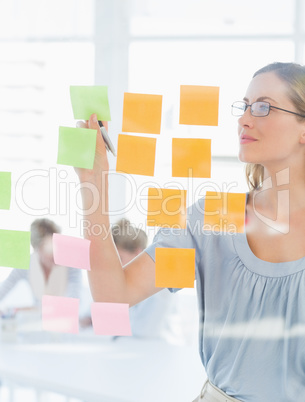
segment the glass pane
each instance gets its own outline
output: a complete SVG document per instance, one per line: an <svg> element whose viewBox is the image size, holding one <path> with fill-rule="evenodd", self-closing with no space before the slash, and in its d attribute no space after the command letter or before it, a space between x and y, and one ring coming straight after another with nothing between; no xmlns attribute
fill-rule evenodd
<svg viewBox="0 0 305 402"><path fill-rule="evenodd" d="M169 137L195 137L212 138L212 149L213 155L237 155L238 146L236 133L237 119L231 116L231 107L232 102L243 98L249 82L254 72L261 67L271 62L278 61L292 61L294 56L294 47L292 42L286 41L239 41L167 41L134 42L130 47L129 72L129 90L133 92L163 94L163 115L159 142L164 143L161 147L164 152L164 157L171 154L168 148L170 144ZM219 127L179 125L179 107L180 85L197 85L220 86ZM170 164L169 159L164 159L164 164Z"/></svg>
<svg viewBox="0 0 305 402"><path fill-rule="evenodd" d="M94 0L65 0L67 1L55 0L50 1L44 0L10 1L0 0L0 38L4 39L13 39L51 37L55 37L59 38L70 37L92 36L94 31L94 14L93 10L94 4Z"/></svg>
<svg viewBox="0 0 305 402"><path fill-rule="evenodd" d="M167 35L171 36L176 35L193 35L206 34L210 35L245 34L285 34L293 32L295 2L283 0L257 0L252 2L241 0L221 0L207 1L189 0L186 8L185 1L181 0L168 0L165 2L162 0L132 0L131 19L131 31L133 35Z"/></svg>
<svg viewBox="0 0 305 402"><path fill-rule="evenodd" d="M0 49L0 87L1 91L0 102L0 113L2 124L0 129L1 157L0 168L16 168L15 163L32 164L41 163L44 159L46 164L54 163L56 154L56 143L58 126L74 122L70 103L69 90L70 85L92 84L94 77L94 48L92 44L84 42L72 43L17 43L1 44ZM51 157L50 150L51 145L55 155ZM78 54L86 54L86 58L80 58Z"/></svg>
<svg viewBox="0 0 305 402"><path fill-rule="evenodd" d="M1 223L2 227L20 230L27 230L32 220L39 214L51 214L64 222L61 227L70 228L69 219L73 218L68 209L56 202L59 192L61 182L75 182L73 168L56 165L58 141L58 126L75 126L69 92L69 85L94 85L94 68L95 56L94 47L91 42L63 42L40 42L36 43L18 42L0 44L0 117L1 121L0 136L0 171L12 171L12 189L20 188L16 193L16 201L12 202L10 211L0 211ZM58 177L61 171L63 172L65 179ZM63 193L68 197L66 189ZM87 56L80 58L79 54ZM47 212L40 212L43 208Z"/></svg>
<svg viewBox="0 0 305 402"><path fill-rule="evenodd" d="M302 52L302 54L300 58L300 63L304 65L305 65L305 42L302 46L302 48L300 45L300 49Z"/></svg>

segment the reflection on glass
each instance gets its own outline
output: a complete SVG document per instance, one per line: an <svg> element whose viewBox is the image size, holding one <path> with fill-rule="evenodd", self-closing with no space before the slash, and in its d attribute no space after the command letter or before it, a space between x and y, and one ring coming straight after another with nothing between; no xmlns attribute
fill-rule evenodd
<svg viewBox="0 0 305 402"><path fill-rule="evenodd" d="M51 38L75 38L84 36L88 37L93 35L94 31L94 0L69 0L65 1L57 0L48 1L38 0L30 0L24 1L13 0L9 1L0 1L0 38L4 39Z"/></svg>
<svg viewBox="0 0 305 402"><path fill-rule="evenodd" d="M254 35L263 34L288 34L293 32L294 16L294 1L288 2L285 0L260 0L250 3L243 0L233 0L229 1L225 0L205 1L192 0L188 1L186 8L184 0L169 0L165 2L161 0L131 0L132 10L131 31L133 35L154 36L162 35L166 36L181 35L204 35L250 34Z"/></svg>

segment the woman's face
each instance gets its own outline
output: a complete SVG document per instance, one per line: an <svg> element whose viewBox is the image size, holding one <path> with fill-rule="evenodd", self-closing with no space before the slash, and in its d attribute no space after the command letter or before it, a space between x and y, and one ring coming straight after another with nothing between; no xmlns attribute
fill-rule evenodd
<svg viewBox="0 0 305 402"><path fill-rule="evenodd" d="M298 157L305 158L304 143L305 123L298 121L295 115L275 109L270 109L269 115L264 117L255 117L251 115L249 107L246 111L238 120L238 132L240 145L239 152L239 159L244 162L257 163L261 164L266 167L276 167L283 169L290 166L293 161ZM244 99L247 104L251 104L257 101L264 101L268 102L273 106L279 107L290 111L297 112L287 95L288 91L287 84L279 78L272 72L260 74L251 80Z"/></svg>

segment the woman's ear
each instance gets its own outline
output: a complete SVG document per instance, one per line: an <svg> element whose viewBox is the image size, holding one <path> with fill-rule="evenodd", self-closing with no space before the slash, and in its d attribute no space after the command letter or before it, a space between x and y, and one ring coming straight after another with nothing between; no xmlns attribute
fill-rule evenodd
<svg viewBox="0 0 305 402"><path fill-rule="evenodd" d="M305 128L304 131L301 133L300 138L300 144L305 144Z"/></svg>

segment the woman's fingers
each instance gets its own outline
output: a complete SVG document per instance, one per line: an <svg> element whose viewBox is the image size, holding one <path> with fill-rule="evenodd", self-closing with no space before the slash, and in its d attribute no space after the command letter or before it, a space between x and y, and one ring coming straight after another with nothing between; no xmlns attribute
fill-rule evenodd
<svg viewBox="0 0 305 402"><path fill-rule="evenodd" d="M99 129L99 126L96 114L92 114L90 117L89 122L89 128L92 129Z"/></svg>
<svg viewBox="0 0 305 402"><path fill-rule="evenodd" d="M93 171L99 172L102 171L108 171L109 167L106 148L105 145L97 118L96 114L92 114L88 120L84 121L77 121L76 126L79 128L84 128L93 129L97 131L96 151L94 164ZM92 173L85 169L81 169L75 168L78 175L84 177ZM103 121L103 125L105 122L105 128L108 127L108 123Z"/></svg>
<svg viewBox="0 0 305 402"><path fill-rule="evenodd" d="M88 121L84 122L85 121L77 121L76 123L76 127L79 128L88 128Z"/></svg>
<svg viewBox="0 0 305 402"><path fill-rule="evenodd" d="M108 133L108 121L102 121L103 126L104 126Z"/></svg>
<svg viewBox="0 0 305 402"><path fill-rule="evenodd" d="M97 118L96 114L92 114L90 117L88 124L88 128L92 129L97 130L98 134L97 139L97 153L102 152L102 154L106 154L106 149L105 145L101 132L99 124Z"/></svg>
<svg viewBox="0 0 305 402"><path fill-rule="evenodd" d="M82 121L77 121L76 126L76 127L80 128L84 128L99 129L99 126L96 114L92 114L90 117L90 120ZM103 125L108 132L108 121L102 121Z"/></svg>

